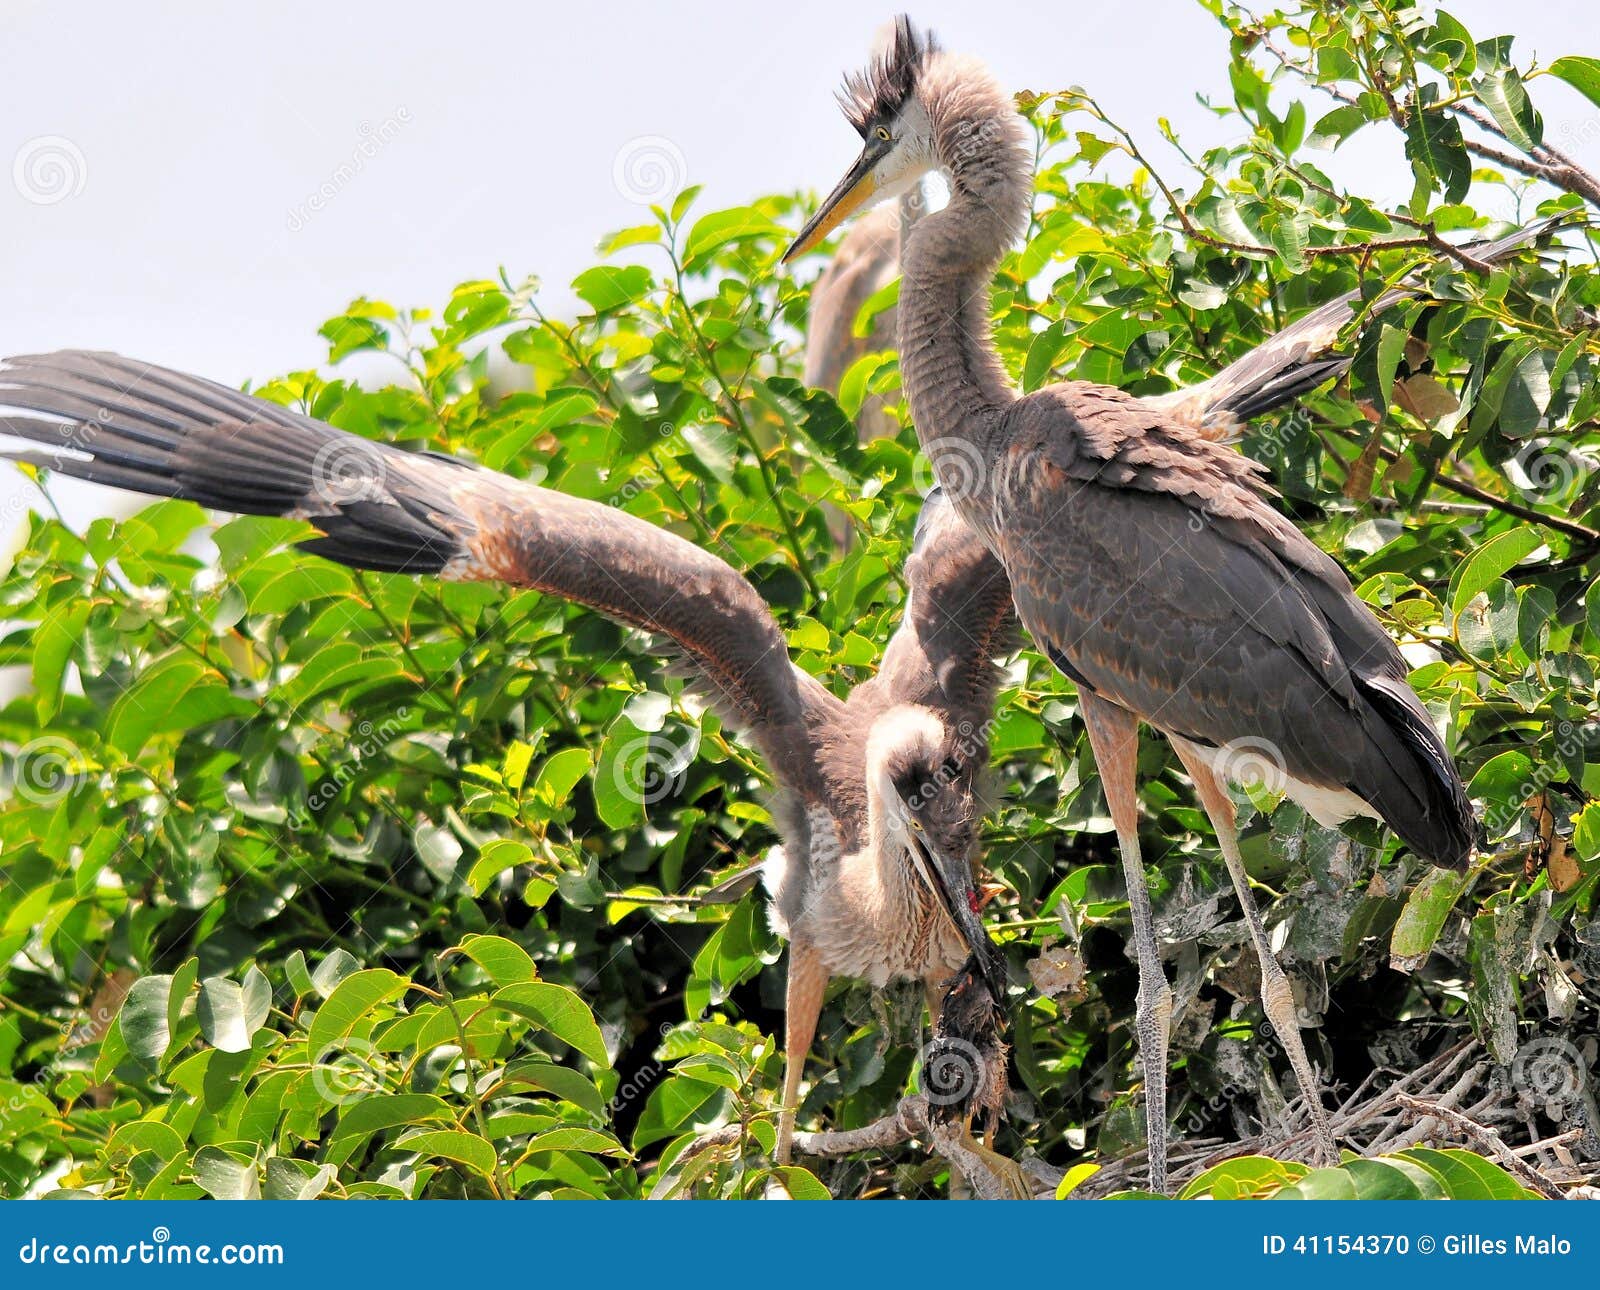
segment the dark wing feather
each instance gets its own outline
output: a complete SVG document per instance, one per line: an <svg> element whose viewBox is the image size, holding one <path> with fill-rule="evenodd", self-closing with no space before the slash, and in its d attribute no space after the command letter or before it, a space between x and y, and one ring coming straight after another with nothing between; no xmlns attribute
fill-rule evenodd
<svg viewBox="0 0 1600 1290"><path fill-rule="evenodd" d="M817 725L833 719L843 705L789 661L784 635L755 587L724 562L677 536L611 507L523 483L441 455L408 453L343 432L275 404L196 378L111 355L73 351L8 360L0 372L0 405L31 415L0 414L0 432L38 446L2 454L78 478L237 512L304 518L322 531L306 548L352 567L514 584L554 594L666 637L685 656L713 697L751 736L781 782L813 799L821 795L814 741Z"/></svg>
<svg viewBox="0 0 1600 1290"><path fill-rule="evenodd" d="M1112 389L1067 383L1019 400L1008 415L1009 454L999 465L996 502L1005 518L999 540L1020 617L1051 658L1072 678L1166 731L1216 748L1244 738L1265 738L1279 749L1289 774L1314 785L1349 789L1371 805L1410 845L1433 860L1458 863L1471 848L1470 808L1447 755L1408 685L1405 661L1334 562L1269 505L1251 463Z"/></svg>
<svg viewBox="0 0 1600 1290"><path fill-rule="evenodd" d="M889 703L919 703L945 713L954 725L982 729L991 721L999 675L994 659L1015 647L1016 625L1009 582L1003 568L976 531L962 520L941 489L932 492L919 516L913 551L906 568L908 598L902 622L887 647L876 683Z"/></svg>

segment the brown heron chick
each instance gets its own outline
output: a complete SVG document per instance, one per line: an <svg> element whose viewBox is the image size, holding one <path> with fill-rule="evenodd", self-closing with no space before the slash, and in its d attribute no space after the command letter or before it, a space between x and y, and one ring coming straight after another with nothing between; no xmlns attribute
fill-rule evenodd
<svg viewBox="0 0 1600 1290"><path fill-rule="evenodd" d="M354 568L506 583L560 596L667 639L692 682L759 750L777 785L773 814L784 844L766 872L774 925L790 939L785 1095L778 1142L779 1161L788 1158L801 1078L828 982L835 976L922 981L930 1001L969 954L987 946L974 886L987 734L1012 608L1000 567L938 494L924 505L907 571L908 601L876 675L840 698L790 662L783 632L752 583L719 558L615 507L545 489L444 456L409 453L347 433L278 405L196 378L112 355L70 352L10 359L0 370L0 410L0 434L29 442L0 454L81 479L242 513L297 517L322 530L307 549Z"/></svg>
<svg viewBox="0 0 1600 1290"><path fill-rule="evenodd" d="M899 308L900 369L921 444L962 517L974 526L1006 570L1019 618L1042 650L1073 682L1122 853L1140 970L1136 1019L1148 1106L1152 1187L1166 1183L1165 1066L1172 997L1163 972L1139 850L1136 770L1138 727L1141 720L1169 737L1214 827L1261 965L1263 1006L1302 1086L1322 1156L1336 1159L1336 1148L1300 1032L1292 988L1271 950L1240 854L1227 782L1268 782L1327 825L1357 814L1379 818L1419 855L1443 865L1464 865L1475 839L1472 809L1447 748L1408 682L1409 667L1339 566L1273 507L1264 469L1197 431L1193 408L1159 406L1093 382L1063 382L1021 395L1012 385L992 342L988 287L1001 258L1027 227L1033 190L1034 147L1012 99L979 61L945 53L901 18L891 47L846 81L843 107L864 144L861 154L790 247L786 260L814 246L852 212L941 170L952 193L947 206L920 219L905 242Z"/></svg>

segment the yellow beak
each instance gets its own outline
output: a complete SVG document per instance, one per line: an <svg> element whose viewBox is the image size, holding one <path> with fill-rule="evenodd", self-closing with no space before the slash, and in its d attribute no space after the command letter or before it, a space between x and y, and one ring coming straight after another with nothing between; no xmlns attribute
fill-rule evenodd
<svg viewBox="0 0 1600 1290"><path fill-rule="evenodd" d="M864 152L851 169L825 200L785 253L781 262L786 264L816 247L839 225L872 199L879 186L873 169L878 157L869 149Z"/></svg>

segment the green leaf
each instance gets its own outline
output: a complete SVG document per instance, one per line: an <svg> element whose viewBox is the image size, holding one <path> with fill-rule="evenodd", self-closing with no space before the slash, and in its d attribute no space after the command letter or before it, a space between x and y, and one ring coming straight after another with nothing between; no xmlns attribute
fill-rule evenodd
<svg viewBox="0 0 1600 1290"><path fill-rule="evenodd" d="M662 235L661 226L654 224L645 224L617 230L601 240L598 249L601 254L609 255L619 250L638 245L659 243Z"/></svg>
<svg viewBox="0 0 1600 1290"><path fill-rule="evenodd" d="M342 1165L376 1133L401 1126L452 1122L455 1118L449 1103L436 1095L419 1093L369 1093L346 1104L326 1149L327 1157L335 1165Z"/></svg>
<svg viewBox="0 0 1600 1290"><path fill-rule="evenodd" d="M1573 846L1579 857L1585 861L1592 861L1600 856L1600 802L1591 802L1585 805L1574 821Z"/></svg>
<svg viewBox="0 0 1600 1290"><path fill-rule="evenodd" d="M261 1199L259 1177L254 1162L241 1159L215 1146L202 1146L194 1155L191 1167L195 1182L209 1195L218 1200L236 1200Z"/></svg>
<svg viewBox="0 0 1600 1290"><path fill-rule="evenodd" d="M519 865L530 863L533 858L532 850L526 844L509 839L496 839L484 844L470 870L467 880L475 895L482 896L498 875Z"/></svg>
<svg viewBox="0 0 1600 1290"><path fill-rule="evenodd" d="M59 710L67 667L72 651L83 635L94 603L86 598L69 600L54 607L36 629L33 641L32 673L35 717L42 728Z"/></svg>
<svg viewBox="0 0 1600 1290"><path fill-rule="evenodd" d="M400 1149L460 1163L487 1179L493 1179L497 1155L492 1145L484 1139L474 1134L450 1130L421 1130L406 1135L397 1140L395 1146Z"/></svg>
<svg viewBox="0 0 1600 1290"><path fill-rule="evenodd" d="M797 1166L780 1166L771 1170L771 1176L779 1181L791 1199L798 1201L807 1200L832 1200L832 1195L821 1181L807 1169Z"/></svg>
<svg viewBox="0 0 1600 1290"><path fill-rule="evenodd" d="M1596 106L1600 108L1600 58L1570 55L1557 58L1545 71L1569 84Z"/></svg>
<svg viewBox="0 0 1600 1290"><path fill-rule="evenodd" d="M1383 404L1386 409L1391 401L1393 381L1410 335L1408 329L1385 322L1381 325L1377 351L1379 389Z"/></svg>
<svg viewBox="0 0 1600 1290"><path fill-rule="evenodd" d="M570 748L554 754L543 763L533 787L534 796L545 805L552 807L564 804L571 795L573 788L590 772L591 756L588 750L583 748Z"/></svg>
<svg viewBox="0 0 1600 1290"><path fill-rule="evenodd" d="M1390 954L1397 970L1413 969L1430 953L1453 907L1464 889L1465 881L1463 874L1433 867L1412 891L1391 936Z"/></svg>
<svg viewBox="0 0 1600 1290"><path fill-rule="evenodd" d="M1282 1188L1298 1181L1309 1172L1307 1166L1292 1162L1281 1162L1266 1156L1248 1155L1226 1161L1202 1172L1179 1193L1182 1200L1209 1196L1218 1199L1245 1199L1271 1196Z"/></svg>
<svg viewBox="0 0 1600 1290"><path fill-rule="evenodd" d="M523 1084L552 1095L582 1109L598 1119L606 1118L606 1101L592 1080L579 1071L541 1059L522 1059L510 1064L506 1069L504 1077L508 1083Z"/></svg>
<svg viewBox="0 0 1600 1290"><path fill-rule="evenodd" d="M1444 110L1423 105L1413 109L1405 131L1405 152L1419 181L1442 191L1446 202L1457 203L1464 197L1470 184L1471 167L1459 122Z"/></svg>
<svg viewBox="0 0 1600 1290"><path fill-rule="evenodd" d="M1543 540L1535 528L1529 526L1512 529L1493 538L1483 544L1460 564L1453 579L1450 601L1453 614L1459 615L1472 599L1543 545Z"/></svg>
<svg viewBox="0 0 1600 1290"><path fill-rule="evenodd" d="M525 950L514 942L498 935L477 934L464 937L455 950L478 964L497 986L537 980L538 972L533 960Z"/></svg>
<svg viewBox="0 0 1600 1290"><path fill-rule="evenodd" d="M1530 151L1542 141L1543 125L1539 114L1533 109L1520 76L1514 67L1502 66L1489 71L1473 84L1479 100L1486 106L1510 143L1524 151Z"/></svg>
<svg viewBox="0 0 1600 1290"><path fill-rule="evenodd" d="M524 1149L529 1152L550 1150L557 1151L578 1151L592 1154L627 1155L627 1151L617 1139L610 1134L594 1129L581 1126L562 1126L531 1136Z"/></svg>
<svg viewBox="0 0 1600 1290"><path fill-rule="evenodd" d="M751 207L740 207L710 213L701 217L693 226L686 241L683 265L687 271L703 267L705 262L721 248L730 244L762 236L784 237L784 231L763 213Z"/></svg>
<svg viewBox="0 0 1600 1290"><path fill-rule="evenodd" d="M148 667L112 706L106 725L106 738L112 746L129 755L137 754L148 740L158 734L191 730L226 716L242 716L256 711L255 705L234 697L220 677L189 654L172 654Z"/></svg>
<svg viewBox="0 0 1600 1290"><path fill-rule="evenodd" d="M1412 1148L1395 1154L1397 1158L1406 1160L1426 1169L1436 1177L1446 1196L1454 1200L1489 1200L1534 1199L1536 1195L1524 1189L1504 1170L1472 1152L1456 1148L1444 1149Z"/></svg>
<svg viewBox="0 0 1600 1290"><path fill-rule="evenodd" d="M320 1055L347 1036L382 1004L401 995L407 987L408 981L388 969L372 968L355 972L341 980L315 1014L308 1028L307 1049L313 1061L321 1060Z"/></svg>
<svg viewBox="0 0 1600 1290"><path fill-rule="evenodd" d="M1317 150L1332 151L1368 122L1368 118L1360 106L1351 104L1338 107L1325 114L1314 125L1307 140L1307 146Z"/></svg>
<svg viewBox="0 0 1600 1290"><path fill-rule="evenodd" d="M119 1014L121 1032L129 1052L151 1064L159 1066L171 1042L171 1029L168 1018L168 1003L174 978L170 975L155 975L139 978L130 988Z"/></svg>
<svg viewBox="0 0 1600 1290"><path fill-rule="evenodd" d="M610 1061L602 1035L588 1007L575 992L563 986L545 982L526 982L507 986L496 991L489 1000L492 1006L526 1018L602 1067L609 1067Z"/></svg>
<svg viewBox="0 0 1600 1290"><path fill-rule="evenodd" d="M254 1034L266 1023L271 1001L270 987L264 975L252 965L242 984L223 977L208 977L201 983L197 1007L197 1016L202 1034L208 1042L221 1051L233 1053L249 1051Z"/></svg>
<svg viewBox="0 0 1600 1290"><path fill-rule="evenodd" d="M1067 1169L1056 1189L1053 1199L1060 1200L1067 1199L1077 1188L1100 1170L1101 1166L1092 1162L1078 1162Z"/></svg>
<svg viewBox="0 0 1600 1290"><path fill-rule="evenodd" d="M643 298L655 286L653 277L646 267L634 265L622 266L596 266L580 274L572 283L575 293L598 313L604 313L621 308Z"/></svg>
<svg viewBox="0 0 1600 1290"><path fill-rule="evenodd" d="M359 961L347 951L340 947L335 947L319 964L311 976L311 982L317 992L325 998L331 995L340 982L360 969Z"/></svg>
<svg viewBox="0 0 1600 1290"><path fill-rule="evenodd" d="M267 1161L263 1198L271 1200L313 1200L322 1196L337 1176L337 1169L331 1164L314 1165L310 1162L284 1157L273 1157Z"/></svg>

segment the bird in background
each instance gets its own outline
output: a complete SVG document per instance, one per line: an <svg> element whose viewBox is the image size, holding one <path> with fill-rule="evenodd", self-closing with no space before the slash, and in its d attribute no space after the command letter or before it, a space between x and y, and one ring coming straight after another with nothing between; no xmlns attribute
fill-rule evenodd
<svg viewBox="0 0 1600 1290"><path fill-rule="evenodd" d="M846 375L856 362L870 353L894 348L897 329L896 309L891 305L873 316L860 335L855 326L865 303L898 277L902 243L922 211L925 197L918 185L892 205L877 206L853 225L810 290L810 313L803 358L803 379L807 385L837 394ZM895 434L900 427L882 394L870 394L864 399L855 419L862 442Z"/></svg>
<svg viewBox="0 0 1600 1290"><path fill-rule="evenodd" d="M975 882L989 729L1012 603L997 562L937 493L924 504L906 574L908 601L876 675L840 698L791 662L782 630L754 586L726 562L674 534L600 502L575 498L441 455L412 453L352 435L271 402L208 381L109 354L72 351L6 360L0 374L1 435L28 443L2 455L79 479L239 513L299 518L321 531L302 547L352 568L537 588L664 638L690 682L757 748L777 784L772 813L783 843L762 866L773 928L789 940L785 1083L775 1157L788 1163L804 1067L830 980L847 975L880 986L900 980L922 981L935 1026L944 989L959 972L966 988L1005 998L1004 966L983 925Z"/></svg>
<svg viewBox="0 0 1600 1290"><path fill-rule="evenodd" d="M1160 961L1139 847L1136 757L1140 721L1168 736L1215 830L1261 965L1263 1007L1302 1086L1321 1158L1337 1160L1337 1149L1300 1032L1291 985L1271 951L1239 849L1229 781L1269 781L1325 826L1359 815L1381 818L1414 852L1439 865L1462 867L1472 852L1475 828L1471 807L1448 749L1412 689L1402 655L1336 563L1272 506L1264 469L1197 430L1193 418L1094 382L1068 381L1019 395L993 345L987 297L998 262L1028 227L1034 160L1029 134L1010 96L981 62L945 52L901 17L891 46L846 80L842 106L865 146L788 251L787 261L813 248L854 211L940 171L951 189L949 205L918 220L905 242L898 318L901 375L919 440L960 516L975 528L1007 572L1020 620L1042 650L1074 684L1122 854L1140 970L1136 1023L1144 1075L1152 1189L1166 1190L1166 1055L1172 998Z"/></svg>

